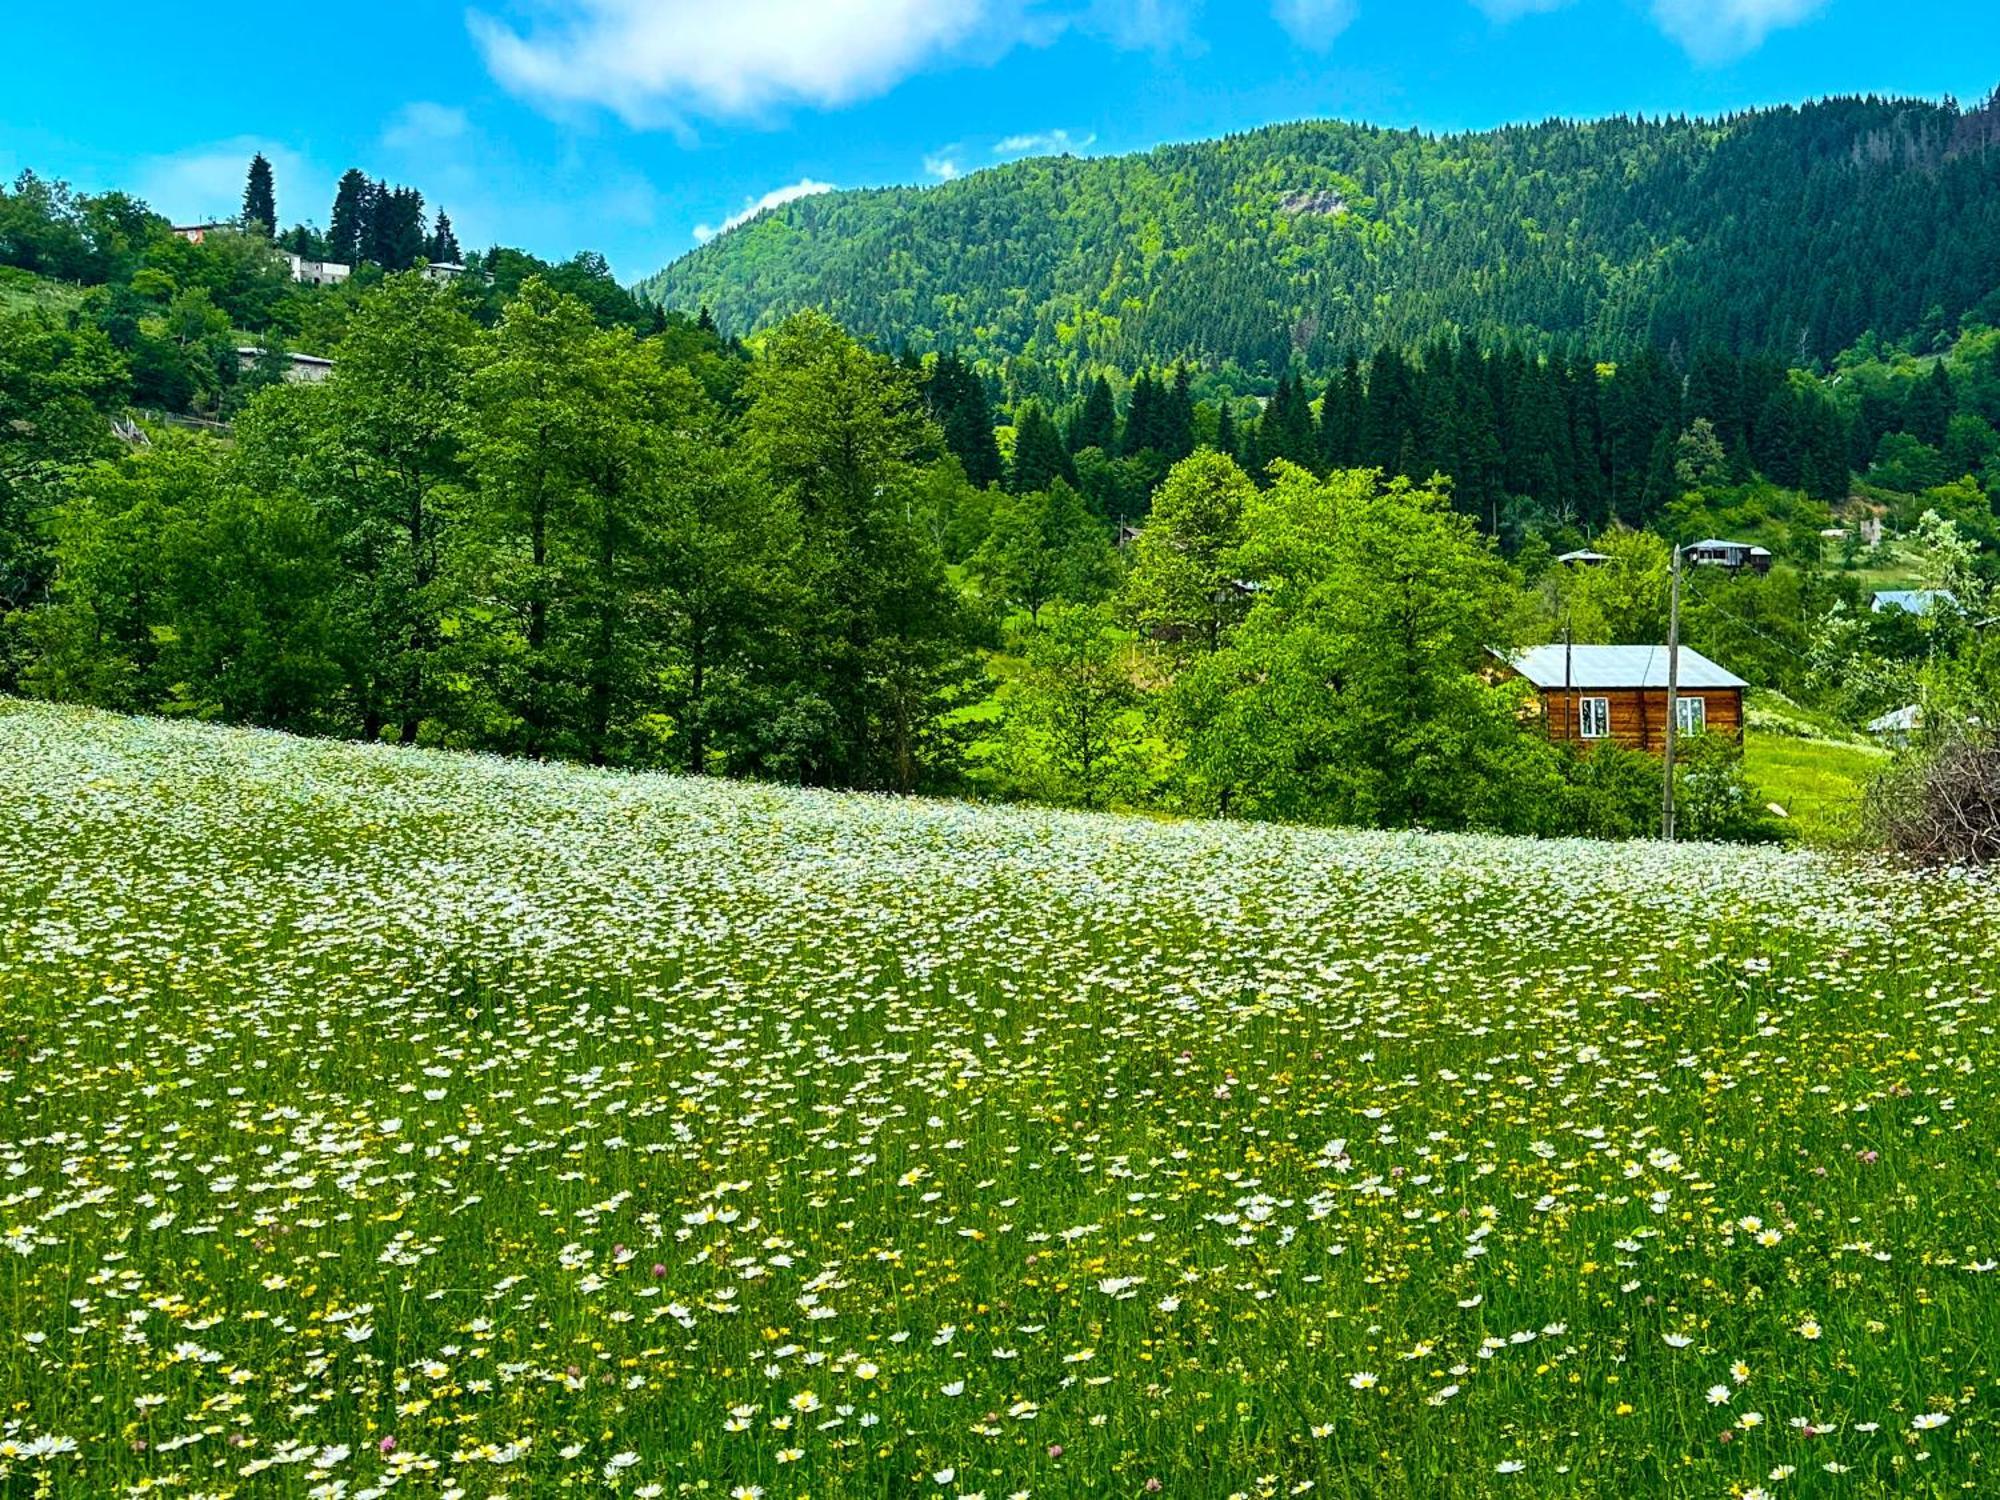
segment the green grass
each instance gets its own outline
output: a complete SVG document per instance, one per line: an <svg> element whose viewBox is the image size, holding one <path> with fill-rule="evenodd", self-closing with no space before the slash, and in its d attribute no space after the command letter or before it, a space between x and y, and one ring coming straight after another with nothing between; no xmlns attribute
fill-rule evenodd
<svg viewBox="0 0 2000 1500"><path fill-rule="evenodd" d="M83 289L64 283L52 281L14 267L0 267L0 315L18 315L39 311L60 313L78 304L84 295Z"/></svg>
<svg viewBox="0 0 2000 1500"><path fill-rule="evenodd" d="M1988 1492L2000 1449L2000 1225L1992 1169L2000 1139L2000 890L1796 850L1539 842L1123 820L608 774L0 703L0 1496L396 1496L1165 1497L1937 1497Z"/></svg>
<svg viewBox="0 0 2000 1500"><path fill-rule="evenodd" d="M1744 767L1750 782L1764 799L1783 808L1798 836L1809 843L1832 845L1851 844L1859 835L1862 801L1867 783L1889 763L1887 752L1869 745L1761 731L1753 727L1746 736Z"/></svg>
<svg viewBox="0 0 2000 1500"><path fill-rule="evenodd" d="M1828 549L1828 564L1830 572L1856 580L1865 593L1918 587L1922 581L1920 563L1909 555L1903 540L1891 537L1885 540L1881 547L1865 550L1859 554L1856 567L1849 569L1842 566L1837 548L1831 543Z"/></svg>
<svg viewBox="0 0 2000 1500"><path fill-rule="evenodd" d="M1875 742L1865 734L1852 729L1832 713L1803 705L1775 690L1751 687L1746 693L1745 708L1750 728L1755 731L1875 748Z"/></svg>

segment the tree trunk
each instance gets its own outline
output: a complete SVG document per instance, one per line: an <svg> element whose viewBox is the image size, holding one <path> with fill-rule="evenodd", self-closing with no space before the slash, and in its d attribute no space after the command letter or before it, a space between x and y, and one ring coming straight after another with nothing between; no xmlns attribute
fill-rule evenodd
<svg viewBox="0 0 2000 1500"><path fill-rule="evenodd" d="M601 537L597 645L596 655L591 667L589 736L588 754L591 765L601 766L606 763L609 725L612 714L612 657L616 634L616 540L612 506L607 498Z"/></svg>
<svg viewBox="0 0 2000 1500"><path fill-rule="evenodd" d="M688 704L686 719L688 746L686 770L692 775L702 775L705 770L707 739L705 719L706 632L697 622L691 633L689 656L690 669Z"/></svg>
<svg viewBox="0 0 2000 1500"><path fill-rule="evenodd" d="M426 548L425 489L419 480L412 486L407 524L411 557L411 578L415 597L408 640L410 659L400 731L400 743L410 746L416 742L422 715L421 708L426 656L433 644L425 615L427 590L434 580L435 569Z"/></svg>
<svg viewBox="0 0 2000 1500"><path fill-rule="evenodd" d="M548 615L546 568L547 564L547 503L538 486L530 511L531 555L531 586L527 632L528 662L528 685L527 706L528 735L527 754L539 759L546 750L546 708L543 700L544 662Z"/></svg>

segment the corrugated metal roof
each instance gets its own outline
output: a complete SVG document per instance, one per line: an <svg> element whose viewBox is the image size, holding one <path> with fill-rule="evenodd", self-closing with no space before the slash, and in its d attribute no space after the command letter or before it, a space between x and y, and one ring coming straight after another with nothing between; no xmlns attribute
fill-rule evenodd
<svg viewBox="0 0 2000 1500"><path fill-rule="evenodd" d="M1885 590L1874 593L1871 609L1876 613L1898 610L1920 616L1928 614L1940 603L1954 607L1959 603L1956 596L1951 590L1935 589Z"/></svg>
<svg viewBox="0 0 2000 1500"><path fill-rule="evenodd" d="M1878 734L1909 733L1915 730L1921 722L1921 706L1912 704L1887 713L1869 722L1866 726L1868 732Z"/></svg>
<svg viewBox="0 0 2000 1500"><path fill-rule="evenodd" d="M1668 673L1667 648L1663 645L1565 645L1556 642L1502 658L1533 685L1545 689L1666 689ZM1683 690L1747 688L1748 683L1685 645L1679 651L1679 685Z"/></svg>

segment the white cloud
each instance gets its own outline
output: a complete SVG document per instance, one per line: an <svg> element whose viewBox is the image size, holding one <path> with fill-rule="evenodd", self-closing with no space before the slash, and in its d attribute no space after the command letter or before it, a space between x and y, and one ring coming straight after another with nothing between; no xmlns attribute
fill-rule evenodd
<svg viewBox="0 0 2000 1500"><path fill-rule="evenodd" d="M940 181L952 181L963 175L963 167L961 163L962 147L955 145L927 154L923 160L922 167L925 174Z"/></svg>
<svg viewBox="0 0 2000 1500"><path fill-rule="evenodd" d="M697 225L693 232L697 243L704 243L745 223L765 211L805 198L835 191L834 185L809 179L768 191L760 197L748 200L741 210L727 218L719 226Z"/></svg>
<svg viewBox="0 0 2000 1500"><path fill-rule="evenodd" d="M549 0L555 20L524 33L479 11L468 15L469 26L490 70L503 86L551 105L603 105L636 126L677 125L690 116L749 118L792 103L834 107L874 95L966 43L993 14L993 0L666 0Z"/></svg>
<svg viewBox="0 0 2000 1500"><path fill-rule="evenodd" d="M1118 46L1126 48L1168 49L1180 46L1191 39L1193 17L1202 0L1091 0L1089 7L1071 22L1088 31L1105 37Z"/></svg>
<svg viewBox="0 0 2000 1500"><path fill-rule="evenodd" d="M1325 49L1354 21L1358 8L1356 0L1273 0L1272 11L1274 18L1300 45L1315 49Z"/></svg>
<svg viewBox="0 0 2000 1500"><path fill-rule="evenodd" d="M1571 4L1574 0L1471 0L1474 5L1497 23L1507 23L1526 15L1547 13L1562 9Z"/></svg>
<svg viewBox="0 0 2000 1500"><path fill-rule="evenodd" d="M391 150L422 151L465 139L470 130L470 123L464 110L427 101L417 101L404 106L383 131L382 143Z"/></svg>
<svg viewBox="0 0 2000 1500"><path fill-rule="evenodd" d="M1006 158L1080 153L1089 149L1098 139L1093 132L1074 137L1065 128L1046 131L1012 135L995 143L992 149L994 156Z"/></svg>
<svg viewBox="0 0 2000 1500"><path fill-rule="evenodd" d="M1018 46L1044 46L1071 32L1094 36L1121 48L1194 48L1193 23L1205 0L723 0L534 0L539 21L523 27L477 9L468 12L468 26L491 74L510 90L554 110L606 107L637 128L668 127L687 133L692 119L757 119L791 106L837 107L879 95L920 70L942 63L990 64ZM1330 0L1280 0L1325 10Z"/></svg>
<svg viewBox="0 0 2000 1500"><path fill-rule="evenodd" d="M131 188L155 210L179 223L232 218L240 214L249 161L260 150L272 164L279 217L287 225L304 219L324 223L331 203L332 179L299 152L263 137L242 136L143 159L138 165Z"/></svg>
<svg viewBox="0 0 2000 1500"><path fill-rule="evenodd" d="M1717 64L1733 60L1757 49L1771 31L1805 22L1823 8L1826 0L1651 0L1654 19L1699 64Z"/></svg>

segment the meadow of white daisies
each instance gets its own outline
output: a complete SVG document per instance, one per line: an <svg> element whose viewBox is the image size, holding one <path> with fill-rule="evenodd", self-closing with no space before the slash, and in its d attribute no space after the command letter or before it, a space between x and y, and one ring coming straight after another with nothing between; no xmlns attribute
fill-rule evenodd
<svg viewBox="0 0 2000 1500"><path fill-rule="evenodd" d="M1894 1496L2000 1492L2000 1048L1994 1032L2000 892L1985 882L1783 852L1551 844L1126 821L618 776L0 704L0 1496L874 1496Z"/></svg>

